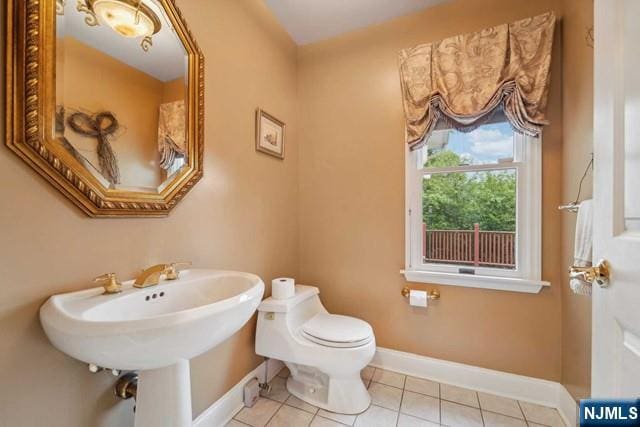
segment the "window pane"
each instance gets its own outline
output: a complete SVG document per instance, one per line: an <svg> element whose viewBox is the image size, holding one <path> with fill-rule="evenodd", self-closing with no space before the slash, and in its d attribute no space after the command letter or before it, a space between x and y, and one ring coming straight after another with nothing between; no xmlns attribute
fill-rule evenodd
<svg viewBox="0 0 640 427"><path fill-rule="evenodd" d="M440 167L459 166L477 164L495 164L507 161L512 161L514 156L514 134L510 125L504 122L486 124L471 132L465 133L453 130L437 130L432 133L426 145L421 151L422 161L420 166L427 167Z"/></svg>
<svg viewBox="0 0 640 427"><path fill-rule="evenodd" d="M422 248L424 262L512 269L516 268L516 216L517 174L515 169L486 171L430 174L424 176L422 201L423 213Z"/></svg>

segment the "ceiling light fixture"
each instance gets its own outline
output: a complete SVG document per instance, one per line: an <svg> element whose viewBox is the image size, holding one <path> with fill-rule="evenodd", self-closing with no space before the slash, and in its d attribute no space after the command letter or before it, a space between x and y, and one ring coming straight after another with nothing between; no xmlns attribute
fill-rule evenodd
<svg viewBox="0 0 640 427"><path fill-rule="evenodd" d="M64 15L64 9L66 5L66 0L56 0L56 14L59 15Z"/></svg>
<svg viewBox="0 0 640 427"><path fill-rule="evenodd" d="M161 22L157 15L147 6L140 0L78 0L77 6L77 10L88 15L85 19L85 23L90 26L95 26L101 23L107 25L120 35L129 38L137 38L142 37L141 45L142 49L146 52L152 44L152 36L161 30Z"/></svg>

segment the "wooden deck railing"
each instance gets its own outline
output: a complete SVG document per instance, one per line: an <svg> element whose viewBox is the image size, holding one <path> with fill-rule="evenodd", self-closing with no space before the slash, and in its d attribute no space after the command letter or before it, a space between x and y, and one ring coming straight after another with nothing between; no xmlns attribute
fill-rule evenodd
<svg viewBox="0 0 640 427"><path fill-rule="evenodd" d="M425 262L461 264L465 265L506 268L515 268L515 247L516 241L515 232L495 231L480 231L478 223L473 230L430 230L423 223L423 257Z"/></svg>

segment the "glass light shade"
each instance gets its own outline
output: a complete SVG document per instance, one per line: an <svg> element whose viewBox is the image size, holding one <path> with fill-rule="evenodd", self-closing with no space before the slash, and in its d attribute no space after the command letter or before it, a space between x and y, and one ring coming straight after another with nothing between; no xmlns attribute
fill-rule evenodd
<svg viewBox="0 0 640 427"><path fill-rule="evenodd" d="M154 23L152 19L136 7L122 1L116 0L95 0L93 3L93 10L101 22L106 24L122 36L131 38L151 36L154 32Z"/></svg>

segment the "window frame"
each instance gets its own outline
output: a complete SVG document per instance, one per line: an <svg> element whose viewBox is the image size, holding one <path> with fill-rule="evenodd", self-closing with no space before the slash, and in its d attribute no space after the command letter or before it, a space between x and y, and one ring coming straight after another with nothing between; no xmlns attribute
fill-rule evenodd
<svg viewBox="0 0 640 427"><path fill-rule="evenodd" d="M535 138L514 132L514 161L482 165L473 165L438 168L420 168L418 162L422 161L419 155L419 150L410 151L408 145L405 150L405 268L402 272L407 281L531 293L537 293L551 283L541 280L541 208L542 160L541 151L542 137ZM461 265L422 263L422 184L424 175L438 173L490 171L501 169L515 169L517 176L516 213L516 270L485 267L472 267L476 274L465 274L458 271Z"/></svg>

